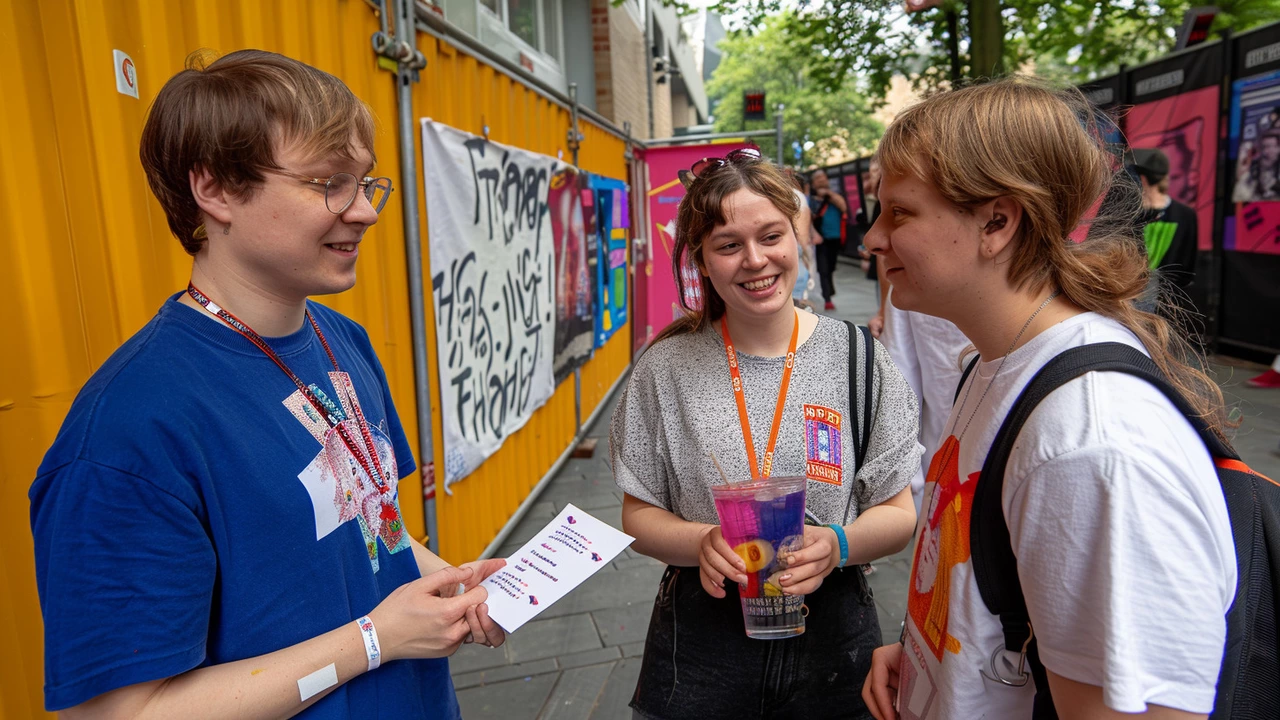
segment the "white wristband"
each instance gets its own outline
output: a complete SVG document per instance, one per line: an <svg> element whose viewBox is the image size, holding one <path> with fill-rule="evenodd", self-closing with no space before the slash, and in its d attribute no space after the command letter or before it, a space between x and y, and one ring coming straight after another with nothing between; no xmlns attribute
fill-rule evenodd
<svg viewBox="0 0 1280 720"><path fill-rule="evenodd" d="M377 632L373 623L369 617L365 616L356 621L361 632L362 639L363 639L368 662L368 671L372 671L376 669L380 666L381 658L381 652Z"/></svg>

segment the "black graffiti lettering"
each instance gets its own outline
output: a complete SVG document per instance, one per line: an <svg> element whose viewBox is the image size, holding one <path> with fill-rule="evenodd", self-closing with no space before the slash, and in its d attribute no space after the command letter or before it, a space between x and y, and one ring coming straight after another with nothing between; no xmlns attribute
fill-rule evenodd
<svg viewBox="0 0 1280 720"><path fill-rule="evenodd" d="M514 333L509 312L506 317L507 322L505 323L507 330L506 350L504 356L504 362L509 361L512 355L514 348ZM503 286L503 306L509 309L511 297L508 287Z"/></svg>
<svg viewBox="0 0 1280 720"><path fill-rule="evenodd" d="M442 380L455 395L446 405L463 436L476 442L503 438L513 417L527 416L533 396L535 381L547 369L541 365L545 345L541 336L549 324L550 244L544 256L541 234L549 226L547 197L555 161L510 151L498 152L480 137L465 141L475 194L470 231L465 233L474 248L432 276L440 357L448 359L441 371Z"/></svg>
<svg viewBox="0 0 1280 720"><path fill-rule="evenodd" d="M457 404L456 411L457 416L460 420L466 417L466 407L472 396L468 386L473 371L469 368L464 368L461 372L457 373L453 378L451 382L455 387L456 400ZM461 427L465 427L465 423L460 423Z"/></svg>
<svg viewBox="0 0 1280 720"><path fill-rule="evenodd" d="M481 221L481 198L484 197L489 240L493 238L494 211L492 199L500 178L500 172L495 168L478 168L476 162L477 152L483 160L488 142L483 138L475 138L465 141L464 145L467 149L471 161L473 176L473 183L476 197L473 215L473 225L479 225ZM485 189L481 191L481 180L485 185Z"/></svg>

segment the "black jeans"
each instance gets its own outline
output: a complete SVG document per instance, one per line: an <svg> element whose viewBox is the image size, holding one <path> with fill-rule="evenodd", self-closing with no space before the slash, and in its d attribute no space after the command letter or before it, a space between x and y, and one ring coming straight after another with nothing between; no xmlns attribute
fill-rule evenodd
<svg viewBox="0 0 1280 720"><path fill-rule="evenodd" d="M822 295L825 301L829 301L836 293L834 285L833 274L838 262L838 258L841 251L840 238L823 239L822 244L815 246L816 263L820 281Z"/></svg>
<svg viewBox="0 0 1280 720"><path fill-rule="evenodd" d="M804 635L780 640L759 640L746 637L736 584L726 583L726 598L714 599L701 588L698 569L669 567L663 577L650 622L640 676L630 707L643 717L664 720L681 718L746 720L782 718L817 720L824 718L871 718L860 696L873 650L883 644L875 606L861 567L833 571L818 590L804 599L809 611Z"/></svg>

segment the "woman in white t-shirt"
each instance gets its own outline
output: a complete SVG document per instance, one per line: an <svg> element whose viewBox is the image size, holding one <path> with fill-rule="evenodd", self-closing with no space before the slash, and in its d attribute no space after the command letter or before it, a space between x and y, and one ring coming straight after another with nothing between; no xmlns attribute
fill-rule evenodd
<svg viewBox="0 0 1280 720"><path fill-rule="evenodd" d="M735 717L869 718L859 692L874 650L883 642L874 602L860 566L904 548L916 521L908 483L919 467L918 418L913 394L883 348L841 321L794 309L791 296L798 265L795 233L799 204L781 172L752 153L738 152L696 164L679 210L674 258L688 257L698 266L702 304L661 332L636 363L613 417L610 435L612 468L623 492L622 528L636 538L633 549L669 564L657 593L632 708L640 718ZM805 509L817 524L803 526L801 549L780 551L739 540L736 553L722 534L710 487L724 483L717 462L733 482L766 476L804 478ZM747 637L738 594L741 582L750 607L763 610L775 604L807 608L803 635L767 640ZM875 374L868 388L863 372L849 373L850 351L859 360L871 356Z"/></svg>
<svg viewBox="0 0 1280 720"><path fill-rule="evenodd" d="M973 342L982 357L952 409L927 477L902 642L877 649L863 695L877 719L1031 718L1036 691L1049 690L1059 718L1111 718L1139 712L1162 718L1203 717L1212 710L1225 639L1225 618L1236 589L1236 563L1227 510L1210 456L1191 425L1157 388L1126 374L1093 372L1064 384L1032 411L1008 459L1001 502L1040 659L1047 671L1048 688L1038 688L1019 671L1019 653L1006 651L1000 619L988 612L975 582L969 542L974 487L996 432L1027 382L1050 360L1071 347L1109 341L1127 344L1147 354L1220 435L1226 422L1220 390L1201 370L1186 363L1194 354L1178 329L1134 306L1149 278L1139 236L1127 229L1100 233L1106 219L1094 220L1092 238L1077 245L1067 237L1111 186L1114 167L1097 130L1094 111L1077 91L1056 92L1015 77L936 95L900 114L880 142L882 215L865 239L884 267L895 307L949 319Z"/></svg>

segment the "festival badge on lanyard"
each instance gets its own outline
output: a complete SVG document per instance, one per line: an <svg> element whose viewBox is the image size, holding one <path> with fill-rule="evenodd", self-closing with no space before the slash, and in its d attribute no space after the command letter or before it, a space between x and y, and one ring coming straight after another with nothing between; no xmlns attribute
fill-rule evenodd
<svg viewBox="0 0 1280 720"><path fill-rule="evenodd" d="M361 530L366 550L374 572L379 570L377 540L380 536L388 552L396 553L410 546L398 505L395 485L397 468L391 443L381 434L375 436L363 412L348 374L342 371L318 323L308 310L306 316L333 367L329 376L338 396L336 404L315 384L306 385L252 328L212 301L193 285L189 285L188 294L198 303L256 346L285 373L297 388L283 403L323 447L312 462L299 474L299 479L310 495L315 516L318 541L348 520L356 520Z"/></svg>

